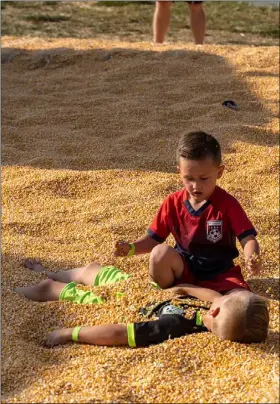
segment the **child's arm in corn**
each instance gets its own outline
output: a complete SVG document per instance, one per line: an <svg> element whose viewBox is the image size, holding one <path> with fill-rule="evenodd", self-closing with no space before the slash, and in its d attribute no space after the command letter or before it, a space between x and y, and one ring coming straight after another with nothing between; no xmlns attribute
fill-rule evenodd
<svg viewBox="0 0 280 404"><path fill-rule="evenodd" d="M148 346L152 344L160 343L170 338L180 337L188 333L192 332L193 325L187 319L182 316L174 315L162 315L158 320L132 323L125 325L116 324L108 325L98 325L90 327L80 327L60 329L51 333L48 337L46 343L48 347L65 344L73 340L82 343L107 346L114 346L127 345L132 348L140 346Z"/></svg>
<svg viewBox="0 0 280 404"><path fill-rule="evenodd" d="M180 284L178 285L165 290L167 290L171 291L175 294L180 295L189 295L197 298L204 301L212 302L217 298L223 296L219 293L211 289L201 287L189 284Z"/></svg>
<svg viewBox="0 0 280 404"><path fill-rule="evenodd" d="M133 255L143 254L151 252L154 247L160 243L148 235L146 235L141 238L131 243L135 245L135 251ZM127 256L130 251L130 243L129 243L125 241L117 241L115 245L115 256Z"/></svg>
<svg viewBox="0 0 280 404"><path fill-rule="evenodd" d="M240 243L243 249L245 261L246 268L251 275L259 274L261 270L260 248L258 243L254 236L253 235L249 235L240 241Z"/></svg>
<svg viewBox="0 0 280 404"><path fill-rule="evenodd" d="M109 324L105 325L101 325L89 326L82 327L78 333L77 342L90 344L107 346L128 345L128 341L127 326L119 324ZM49 334L46 341L46 345L49 347L65 344L73 340L73 332L74 328L66 328L62 329L56 330Z"/></svg>

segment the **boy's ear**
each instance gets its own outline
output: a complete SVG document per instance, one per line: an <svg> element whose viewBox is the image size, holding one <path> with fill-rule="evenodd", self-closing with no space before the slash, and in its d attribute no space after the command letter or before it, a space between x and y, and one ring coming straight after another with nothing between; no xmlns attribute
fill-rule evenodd
<svg viewBox="0 0 280 404"><path fill-rule="evenodd" d="M221 178L223 174L225 167L224 165L220 165L218 170L218 174L217 178Z"/></svg>
<svg viewBox="0 0 280 404"><path fill-rule="evenodd" d="M214 318L218 316L216 315L218 315L220 311L220 307L216 307L214 310L210 310L209 312L209 316L210 315Z"/></svg>
<svg viewBox="0 0 280 404"><path fill-rule="evenodd" d="M177 164L177 172L180 173L180 168Z"/></svg>

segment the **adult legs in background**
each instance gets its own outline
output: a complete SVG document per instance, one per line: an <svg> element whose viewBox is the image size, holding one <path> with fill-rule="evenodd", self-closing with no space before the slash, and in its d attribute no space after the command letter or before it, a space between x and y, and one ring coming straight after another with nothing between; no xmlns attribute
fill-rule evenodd
<svg viewBox="0 0 280 404"><path fill-rule="evenodd" d="M153 37L154 43L163 43L165 39L165 37L168 31L169 27L171 11L172 3L171 1L156 1L155 11L153 21Z"/></svg>
<svg viewBox="0 0 280 404"><path fill-rule="evenodd" d="M188 2L189 9L190 13L190 24L191 28L194 38L196 44L203 44L205 35L206 25L205 12L204 14L203 4L199 2Z"/></svg>
<svg viewBox="0 0 280 404"><path fill-rule="evenodd" d="M154 43L163 43L169 28L171 12L172 2L168 1L156 1L156 5L155 10L153 21L153 37ZM198 44L203 44L205 35L206 26L206 22L205 15L202 2L197 2L193 1L188 3L190 15L190 24L195 43Z"/></svg>

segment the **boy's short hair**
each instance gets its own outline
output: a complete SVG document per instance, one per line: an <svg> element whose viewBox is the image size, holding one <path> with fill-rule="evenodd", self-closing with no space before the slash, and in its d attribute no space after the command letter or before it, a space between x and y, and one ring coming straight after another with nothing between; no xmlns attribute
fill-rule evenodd
<svg viewBox="0 0 280 404"><path fill-rule="evenodd" d="M234 293L229 300L224 303L224 314L221 318L220 321L214 322L213 329L213 333L221 337L221 338L239 342L250 343L264 342L266 339L268 334L269 320L269 315L267 301L259 295L249 292Z"/></svg>
<svg viewBox="0 0 280 404"><path fill-rule="evenodd" d="M182 135L179 141L176 155L178 164L181 158L192 160L202 160L210 156L218 166L221 164L222 157L221 156L221 148L219 142L211 135L201 131L196 131Z"/></svg>

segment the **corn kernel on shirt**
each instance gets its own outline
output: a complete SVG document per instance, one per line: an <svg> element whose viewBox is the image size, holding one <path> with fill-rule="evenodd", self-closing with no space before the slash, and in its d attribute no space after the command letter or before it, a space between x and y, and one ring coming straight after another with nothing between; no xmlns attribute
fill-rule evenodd
<svg viewBox="0 0 280 404"><path fill-rule="evenodd" d="M233 259L239 255L236 245L236 236L240 241L250 235L257 235L256 230L248 218L245 212L237 200L220 187L216 186L214 191L209 200L201 207L195 211L189 202L187 190L183 189L168 196L163 202L158 212L148 230L148 234L154 239L159 242L164 242L170 233L174 236L176 243L175 248L187 261L189 268L195 277L201 280L211 279L217 275L228 270L234 266Z"/></svg>

